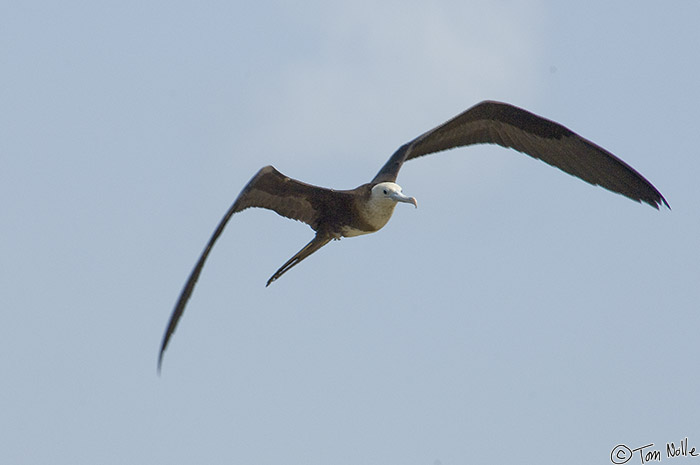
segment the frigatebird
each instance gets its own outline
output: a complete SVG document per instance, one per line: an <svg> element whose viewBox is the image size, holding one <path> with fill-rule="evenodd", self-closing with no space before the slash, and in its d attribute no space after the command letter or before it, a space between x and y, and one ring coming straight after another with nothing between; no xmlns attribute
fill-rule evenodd
<svg viewBox="0 0 700 465"><path fill-rule="evenodd" d="M670 206L659 191L633 168L606 150L559 124L509 104L493 101L484 101L403 145L394 153L371 181L351 190L334 190L310 185L287 177L271 166L265 166L249 181L221 220L196 263L180 294L165 332L159 354L158 367L159 372L164 352L190 297L212 247L233 214L252 207L269 209L285 217L307 223L316 233L313 239L274 273L267 282L268 286L297 264L332 240L376 232L388 222L397 203L402 202L417 205L416 199L403 194L400 186L395 183L399 170L404 162L418 157L458 147L476 144L495 144L516 150L541 160L589 183L623 195L635 201L647 203L658 210L660 205Z"/></svg>

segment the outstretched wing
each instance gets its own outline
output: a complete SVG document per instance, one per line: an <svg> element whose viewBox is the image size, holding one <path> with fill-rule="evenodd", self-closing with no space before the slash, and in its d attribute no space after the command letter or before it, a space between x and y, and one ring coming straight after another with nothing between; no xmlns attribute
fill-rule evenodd
<svg viewBox="0 0 700 465"><path fill-rule="evenodd" d="M405 161L425 155L461 146L488 143L514 149L541 160L589 183L600 186L639 202L645 202L657 209L663 202L668 208L668 203L657 189L638 172L608 151L580 136L562 125L511 105L492 101L483 101L452 119L405 144L396 151L375 177L372 182L395 181L402 165Z"/></svg>
<svg viewBox="0 0 700 465"><path fill-rule="evenodd" d="M226 213L218 225L197 262L182 290L174 309L164 335L159 353L158 364L158 370L160 371L164 352L190 297L207 258L214 244L233 214L252 207L266 208L272 210L285 217L301 221L310 225L315 231L318 227L320 214L328 200L340 195L334 191L314 186L297 181L285 176L271 166L266 166L255 175L243 189L233 204Z"/></svg>

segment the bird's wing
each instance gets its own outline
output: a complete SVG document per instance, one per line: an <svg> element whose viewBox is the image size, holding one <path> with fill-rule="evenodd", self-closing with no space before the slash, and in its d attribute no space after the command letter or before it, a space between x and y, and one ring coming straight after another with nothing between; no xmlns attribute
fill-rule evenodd
<svg viewBox="0 0 700 465"><path fill-rule="evenodd" d="M600 186L639 202L645 202L658 209L661 204L669 205L659 191L639 173L627 164L606 150L559 124L509 104L491 101L484 101L467 110L454 118L414 139L398 149L375 177L372 182L395 181L403 162L421 156L461 146L488 143L514 149L541 160L589 183Z"/></svg>
<svg viewBox="0 0 700 465"><path fill-rule="evenodd" d="M297 181L285 176L271 166L266 166L259 171L243 189L233 204L226 213L213 233L184 286L173 311L162 341L158 361L159 372L164 352L190 297L207 258L215 242L221 234L225 226L233 214L252 207L266 208L274 211L283 216L307 223L315 230L317 230L320 213L323 208L324 199L341 194L331 190L314 186Z"/></svg>

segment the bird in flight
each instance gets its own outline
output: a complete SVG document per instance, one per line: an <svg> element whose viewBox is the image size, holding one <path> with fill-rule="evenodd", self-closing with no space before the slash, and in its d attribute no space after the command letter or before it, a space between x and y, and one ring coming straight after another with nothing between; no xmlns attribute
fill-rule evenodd
<svg viewBox="0 0 700 465"><path fill-rule="evenodd" d="M371 181L351 190L335 190L313 186L287 177L271 166L265 166L249 181L221 220L205 247L181 292L171 316L161 344L158 360L158 369L160 373L164 352L183 312L213 246L233 214L252 207L269 209L285 217L307 223L316 233L313 239L274 273L267 282L267 287L296 265L332 240L376 232L388 222L398 202L407 203L417 206L417 200L402 193L402 188L395 183L399 171L404 162L422 156L454 148L476 144L495 144L527 154L591 184L600 186L638 202L644 202L657 209L662 205L670 207L660 192L636 170L606 150L559 124L509 104L493 101L484 101L403 145L394 153Z"/></svg>

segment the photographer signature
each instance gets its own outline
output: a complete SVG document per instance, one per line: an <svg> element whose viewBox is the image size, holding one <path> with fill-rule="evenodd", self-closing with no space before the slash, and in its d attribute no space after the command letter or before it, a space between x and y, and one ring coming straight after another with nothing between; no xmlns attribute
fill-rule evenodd
<svg viewBox="0 0 700 465"><path fill-rule="evenodd" d="M700 456L700 452L694 447L689 448L688 441L687 436L677 444L674 442L666 443L666 452L664 456L660 450L653 448L653 443L632 449L624 444L620 444L614 447L611 452L610 457L611 462L616 465L621 465L630 461L637 452L641 465L650 462L660 462L662 458L691 457L696 457Z"/></svg>

